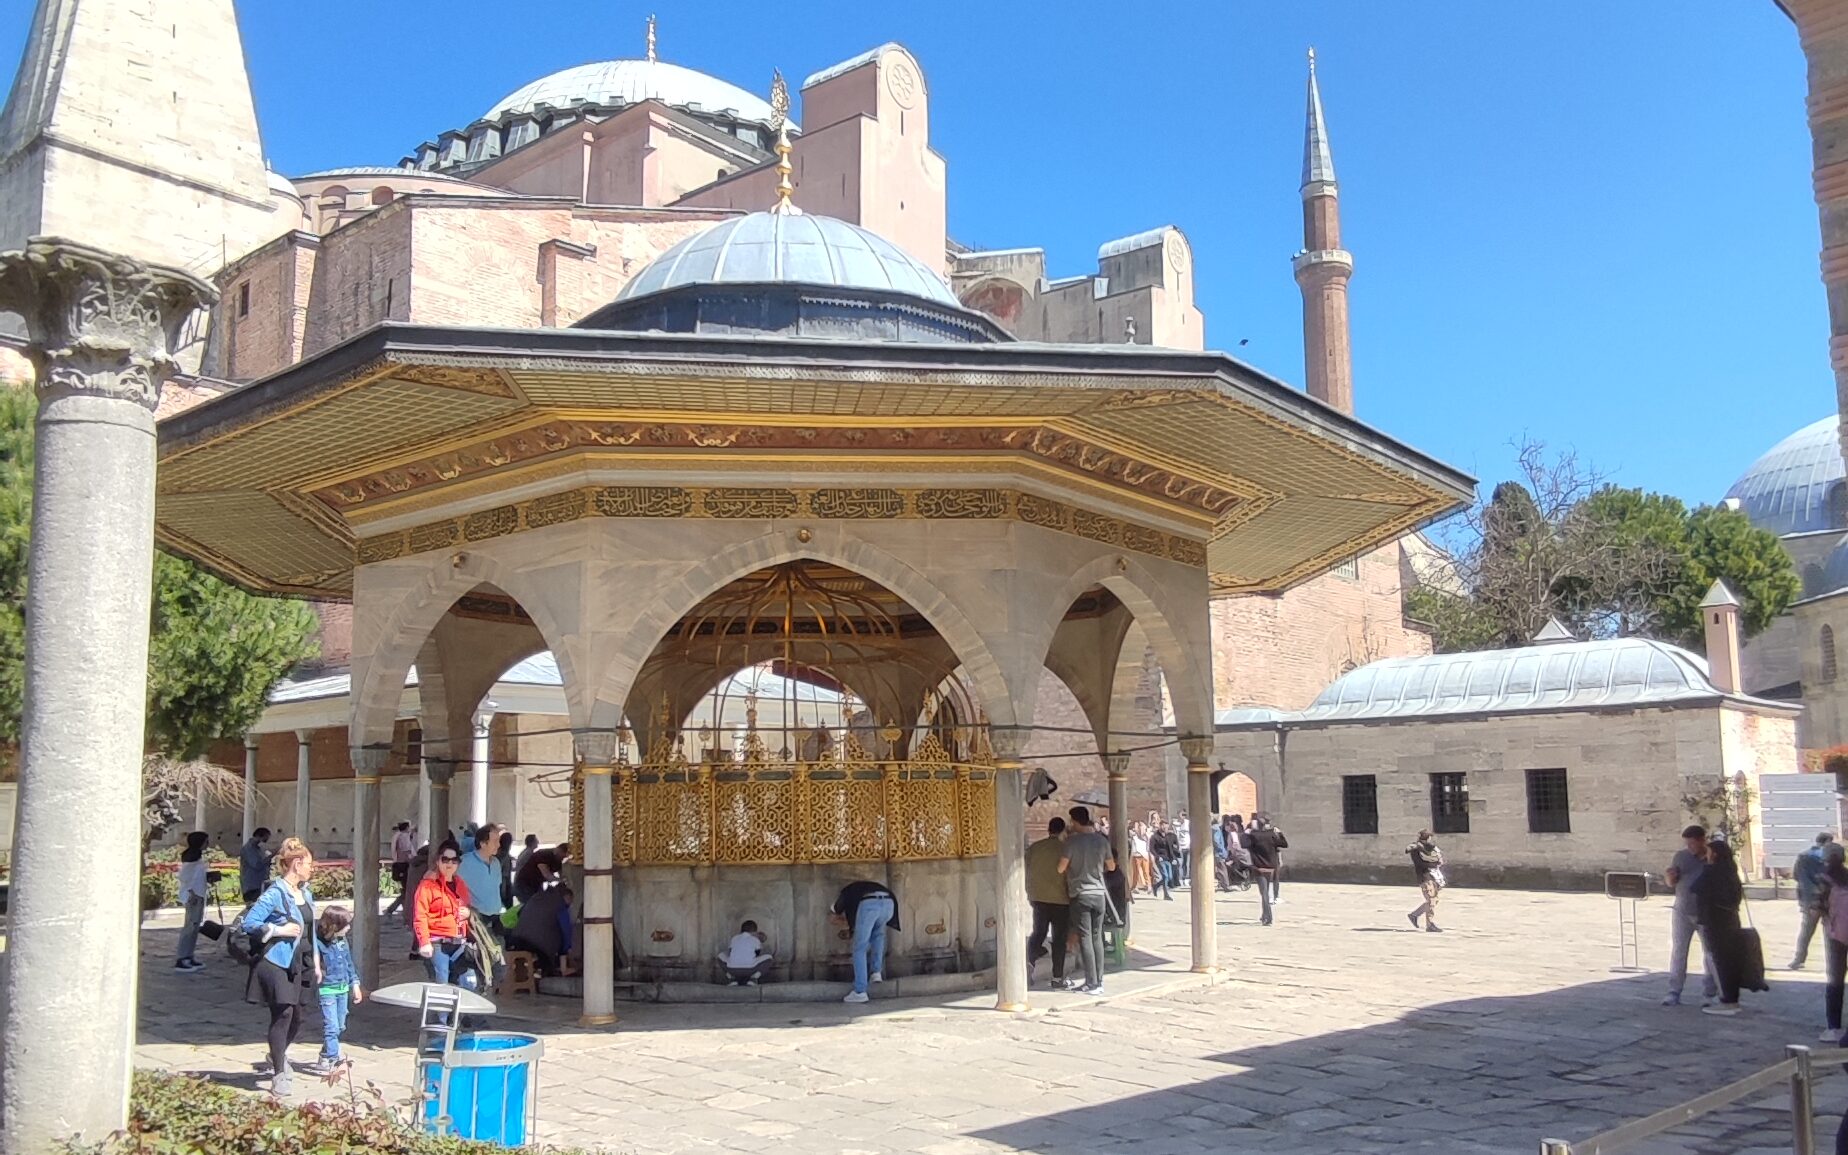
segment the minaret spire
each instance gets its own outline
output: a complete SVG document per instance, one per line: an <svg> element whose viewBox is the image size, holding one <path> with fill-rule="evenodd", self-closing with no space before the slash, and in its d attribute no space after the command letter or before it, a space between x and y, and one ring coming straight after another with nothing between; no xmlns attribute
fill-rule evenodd
<svg viewBox="0 0 1848 1155"><path fill-rule="evenodd" d="M647 18L646 27L646 60L654 63L657 59L657 23L656 16L652 14Z"/></svg>
<svg viewBox="0 0 1848 1155"><path fill-rule="evenodd" d="M1325 183L1332 187L1335 183L1335 174L1322 103L1317 81L1315 51L1312 46L1308 51L1308 74L1306 123L1302 184L1306 187L1314 183Z"/></svg>
<svg viewBox="0 0 1848 1155"><path fill-rule="evenodd" d="M1304 301L1305 386L1310 395L1344 412L1353 412L1351 353L1348 322L1347 283L1353 268L1352 256L1341 247L1337 183L1316 70L1314 48L1309 49L1303 172L1300 190L1304 214L1304 247L1291 261Z"/></svg>

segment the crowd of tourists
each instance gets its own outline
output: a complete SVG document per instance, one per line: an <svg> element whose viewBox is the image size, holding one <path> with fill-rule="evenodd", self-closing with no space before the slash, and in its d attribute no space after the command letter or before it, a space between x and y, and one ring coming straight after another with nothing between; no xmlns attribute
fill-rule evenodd
<svg viewBox="0 0 1848 1155"><path fill-rule="evenodd" d="M270 830L259 827L238 851L239 890L246 906L230 929L204 922L204 908L215 876L205 868L206 833L192 832L181 853L178 888L185 915L174 966L189 975L205 969L193 956L201 932L216 938L231 930L230 953L248 963L245 997L269 1008L268 1057L258 1073L270 1076L270 1093L281 1098L291 1093L288 1048L298 1039L312 1004L318 1006L323 1040L318 1057L303 1069L313 1075L327 1075L346 1062L341 1047L350 1008L366 998L348 941L354 914L342 905L317 908L311 885L316 863L303 841L288 836L272 851ZM531 834L516 855L512 833L493 821L447 833L433 845L419 839L410 822L399 822L392 832L390 873L399 890L382 917L400 916L413 935L411 959L423 962L427 980L477 991L494 988L503 976L507 951L530 952L541 975L570 973L574 956L572 893L564 878L569 846L544 846Z"/></svg>

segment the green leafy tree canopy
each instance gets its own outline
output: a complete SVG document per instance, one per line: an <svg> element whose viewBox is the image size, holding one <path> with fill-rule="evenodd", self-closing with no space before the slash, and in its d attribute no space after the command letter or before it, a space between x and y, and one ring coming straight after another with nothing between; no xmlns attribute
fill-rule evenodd
<svg viewBox="0 0 1848 1155"><path fill-rule="evenodd" d="M271 687L297 663L315 654L316 617L304 603L249 595L179 558L157 553L154 569L148 687L148 744L151 749L178 759L197 758L216 739L243 733L261 714ZM27 389L0 388L0 744L17 744L24 692L24 610L27 585L35 399Z"/></svg>
<svg viewBox="0 0 1848 1155"><path fill-rule="evenodd" d="M1704 650L1704 628L1698 606L1715 580L1724 580L1742 602L1741 628L1746 638L1761 632L1786 610L1802 589L1794 565L1775 535L1753 526L1742 513L1720 506L1690 508L1673 496L1614 486L1569 453L1549 455L1536 443L1520 446L1522 479L1497 484L1491 495L1452 524L1446 579L1407 591L1407 612L1434 627L1437 647L1446 652L1522 645L1552 617L1560 617L1582 637L1648 636Z"/></svg>

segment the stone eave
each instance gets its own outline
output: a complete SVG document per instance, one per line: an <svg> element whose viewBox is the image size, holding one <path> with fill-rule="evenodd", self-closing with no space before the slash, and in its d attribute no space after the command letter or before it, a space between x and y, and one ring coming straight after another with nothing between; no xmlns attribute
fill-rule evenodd
<svg viewBox="0 0 1848 1155"><path fill-rule="evenodd" d="M1804 712L1801 705L1743 695L1717 692L1676 698L1562 708L1545 706L1504 708L1450 713L1316 718L1289 716L1259 721L1215 724L1215 734L1295 731L1351 726L1394 726L1444 724L1515 717L1628 714L1648 710L1667 710L1729 708L1793 718Z"/></svg>
<svg viewBox="0 0 1848 1155"><path fill-rule="evenodd" d="M1405 472L1465 503L1474 496L1474 477L1411 447L1226 354L1130 346L1013 342L990 345L906 344L754 336L676 335L572 329L461 328L384 322L317 356L161 423L162 455L217 427L232 427L285 399L296 403L339 385L342 374L383 358L415 363L422 358L537 358L568 357L590 368L600 361L658 365L662 371L691 376L707 365L775 365L813 370L819 362L847 367L851 373L870 369L921 370L954 374L1097 374L1123 380L1146 379L1150 387L1177 389L1187 382L1214 383L1223 392L1307 427L1344 446ZM1067 388L1087 387L1075 380Z"/></svg>
<svg viewBox="0 0 1848 1155"><path fill-rule="evenodd" d="M1126 347L1036 344L950 345L570 330L462 329L387 323L299 365L160 422L162 542L247 585L309 596L338 596L354 563L355 532L339 511L308 495L323 479L394 466L408 455L510 434L548 414L615 420L766 422L771 425L959 427L979 420L1042 426L1084 470L1156 469L1175 474L1178 499L1189 475L1241 495L1213 524L1205 560L1216 592L1276 592L1424 524L1470 498L1471 479L1222 354ZM273 534L261 554L268 576L241 569L237 555L235 525ZM296 421L286 432L263 428L286 415Z"/></svg>

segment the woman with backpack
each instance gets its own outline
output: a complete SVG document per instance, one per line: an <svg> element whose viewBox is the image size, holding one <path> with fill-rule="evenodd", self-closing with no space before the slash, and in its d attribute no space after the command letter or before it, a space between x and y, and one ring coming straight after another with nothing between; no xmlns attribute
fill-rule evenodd
<svg viewBox="0 0 1848 1155"><path fill-rule="evenodd" d="M250 977L271 1012L268 1039L272 1097L285 1098L291 1090L287 1050L299 1034L321 976L312 897L308 884L314 870L314 857L300 839L286 838L277 856L282 874L270 882L244 916L239 929L251 936L256 955Z"/></svg>
<svg viewBox="0 0 1848 1155"><path fill-rule="evenodd" d="M1745 977L1747 947L1740 918L1740 911L1744 896L1734 854L1728 842L1716 835L1709 842L1707 864L1693 885L1698 921L1704 947L1712 959L1720 992L1719 1002L1701 1007L1703 1013L1722 1016L1737 1015L1740 1011L1740 992Z"/></svg>

